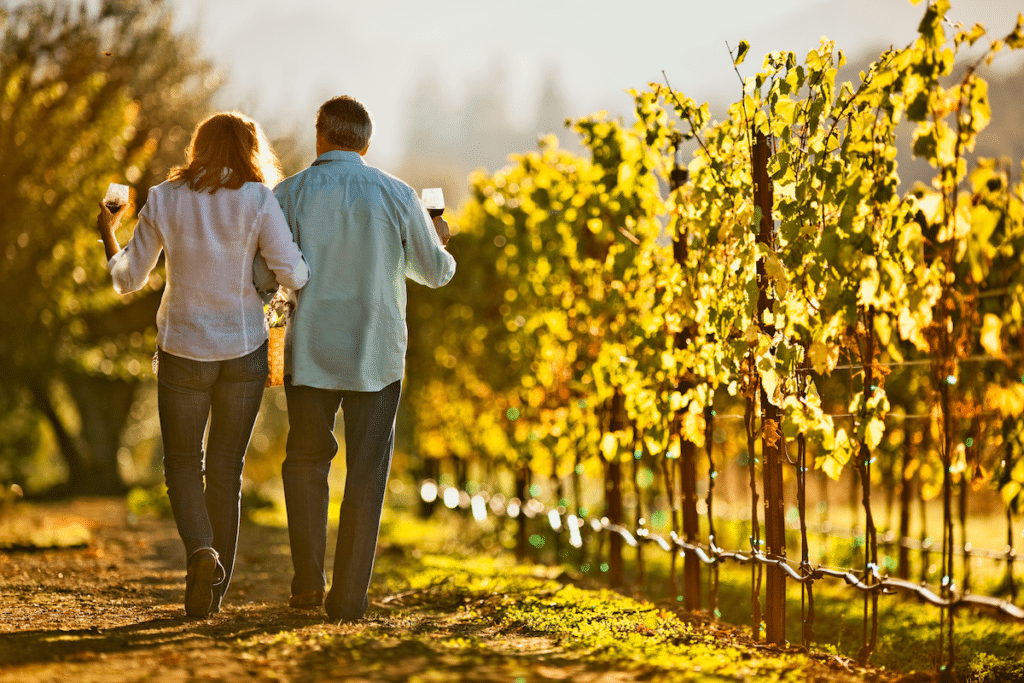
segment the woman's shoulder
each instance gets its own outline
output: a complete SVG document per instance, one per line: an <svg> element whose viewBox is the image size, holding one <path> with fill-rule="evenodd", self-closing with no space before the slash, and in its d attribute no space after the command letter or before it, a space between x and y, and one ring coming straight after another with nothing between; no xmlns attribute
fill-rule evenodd
<svg viewBox="0 0 1024 683"><path fill-rule="evenodd" d="M278 204L272 189L262 182L249 181L244 183L239 189L235 191L239 195L241 202L259 210L272 204L276 207Z"/></svg>
<svg viewBox="0 0 1024 683"><path fill-rule="evenodd" d="M183 191L188 191L188 188L181 182L168 179L156 185L150 187L146 192L144 210L150 212L158 210L164 210L166 207L171 206L175 203L175 199Z"/></svg>
<svg viewBox="0 0 1024 683"><path fill-rule="evenodd" d="M249 196L260 199L261 201L273 196L273 190L265 183L253 181L247 181L236 191L245 196Z"/></svg>
<svg viewBox="0 0 1024 683"><path fill-rule="evenodd" d="M149 188L147 192L147 203L151 201L163 199L168 200L190 194L194 194L194 192L184 180L167 179L160 183Z"/></svg>

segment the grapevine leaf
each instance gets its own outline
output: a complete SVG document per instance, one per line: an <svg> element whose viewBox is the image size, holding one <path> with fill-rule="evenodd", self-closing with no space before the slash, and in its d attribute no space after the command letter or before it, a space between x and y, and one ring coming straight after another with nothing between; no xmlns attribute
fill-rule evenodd
<svg viewBox="0 0 1024 683"><path fill-rule="evenodd" d="M748 52L750 47L749 43L745 40L741 40L738 47L736 56L734 60L734 66L738 66L742 64Z"/></svg>
<svg viewBox="0 0 1024 683"><path fill-rule="evenodd" d="M993 314L985 314L983 324L980 341L986 352L993 356L1002 357L1001 333L1003 321L997 316Z"/></svg>

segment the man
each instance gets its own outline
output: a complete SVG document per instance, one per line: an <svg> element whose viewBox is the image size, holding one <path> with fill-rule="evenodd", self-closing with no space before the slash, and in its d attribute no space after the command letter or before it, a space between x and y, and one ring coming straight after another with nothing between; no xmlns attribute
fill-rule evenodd
<svg viewBox="0 0 1024 683"><path fill-rule="evenodd" d="M286 455L282 470L294 573L289 604L300 609L317 609L323 601L330 621L355 621L364 614L394 442L395 422L405 364L407 342L405 277L432 288L445 285L455 273L455 259L443 248L449 237L448 224L440 217L431 221L413 189L396 178L364 163L373 128L372 116L362 103L352 97L336 97L321 105L316 122L318 157L311 167L282 181L274 191L311 271L311 279L299 293L287 333L285 359L285 388L289 421ZM347 475L340 517L331 589L324 602L326 538L329 496L328 473L338 446L333 433L338 408L344 409Z"/></svg>

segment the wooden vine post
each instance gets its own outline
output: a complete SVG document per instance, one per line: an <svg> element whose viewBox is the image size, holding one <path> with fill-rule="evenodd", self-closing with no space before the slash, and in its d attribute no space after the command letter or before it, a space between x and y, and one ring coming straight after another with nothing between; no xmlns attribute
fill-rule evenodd
<svg viewBox="0 0 1024 683"><path fill-rule="evenodd" d="M781 413L778 407L771 403L762 383L760 392L763 483L765 499L765 534L767 555L773 559L785 558L785 516L783 486L783 460L780 423ZM773 209L773 192L767 169L769 151L768 140L763 133L755 132L753 161L755 204L761 212L758 242L774 250ZM785 644L786 601L786 574L780 566L769 564L767 570L767 578L765 608L765 638L768 643L779 645ZM775 326L765 324L764 313L772 311L773 301L764 261L760 259L757 266L759 294L757 305L756 320L762 331L770 337L774 337Z"/></svg>
<svg viewBox="0 0 1024 683"><path fill-rule="evenodd" d="M605 485L606 513L610 523L614 525L622 525L624 520L622 482L622 465L618 448L605 465L606 480ZM623 558L624 540L620 534L612 532L609 536L609 586L618 588L625 585ZM625 403L625 395L617 390L610 400L608 420L608 433L617 433L626 428Z"/></svg>
<svg viewBox="0 0 1024 683"><path fill-rule="evenodd" d="M677 463L681 495L681 515L683 540L694 545L699 544L699 518L697 507L696 444L686 438L682 428L682 421L677 418L675 422L675 429L680 438L680 456ZM701 609L701 563L695 552L686 549L684 553L683 580L683 605L686 610L697 611ZM673 245L673 253L676 263L685 268L689 235L684 229L676 235ZM692 330L688 329L675 334L674 345L676 349L684 349L692 336ZM688 179L684 169L676 168L670 178L671 188L675 190ZM683 394L693 386L693 379L685 376L678 380L677 390Z"/></svg>

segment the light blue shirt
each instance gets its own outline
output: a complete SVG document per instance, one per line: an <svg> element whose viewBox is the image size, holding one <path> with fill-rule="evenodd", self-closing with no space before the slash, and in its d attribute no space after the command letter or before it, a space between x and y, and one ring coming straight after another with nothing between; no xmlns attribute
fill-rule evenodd
<svg viewBox="0 0 1024 683"><path fill-rule="evenodd" d="M454 258L445 250L422 203L409 184L366 164L357 152L329 151L319 156L312 166L282 181L274 190L292 233L310 268L310 280L296 294L297 303L286 333L285 372L294 384L332 390L377 391L404 377L408 336L406 321L406 278L435 289L448 283L456 271Z"/></svg>

